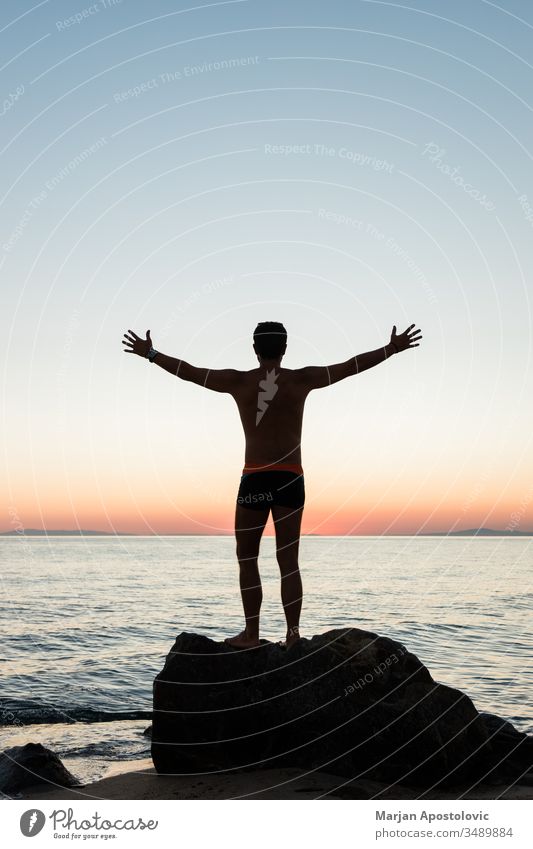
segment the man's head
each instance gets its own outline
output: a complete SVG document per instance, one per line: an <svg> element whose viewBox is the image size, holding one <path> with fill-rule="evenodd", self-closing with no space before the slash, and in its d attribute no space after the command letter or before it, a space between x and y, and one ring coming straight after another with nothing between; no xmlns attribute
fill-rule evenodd
<svg viewBox="0 0 533 849"><path fill-rule="evenodd" d="M254 345L253 343L254 350L260 360L281 360L286 350L287 338L287 334L286 330L282 324L278 322L262 322L257 325L253 335Z"/></svg>

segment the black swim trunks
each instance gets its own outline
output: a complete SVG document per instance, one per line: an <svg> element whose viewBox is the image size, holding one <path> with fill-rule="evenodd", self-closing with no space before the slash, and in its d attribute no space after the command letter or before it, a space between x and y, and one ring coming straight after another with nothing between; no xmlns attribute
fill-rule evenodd
<svg viewBox="0 0 533 849"><path fill-rule="evenodd" d="M299 474L293 471L279 470L269 470L246 473L242 474L237 499L237 504L250 509L261 510L276 505L294 509L303 507L305 499L305 490L303 473Z"/></svg>

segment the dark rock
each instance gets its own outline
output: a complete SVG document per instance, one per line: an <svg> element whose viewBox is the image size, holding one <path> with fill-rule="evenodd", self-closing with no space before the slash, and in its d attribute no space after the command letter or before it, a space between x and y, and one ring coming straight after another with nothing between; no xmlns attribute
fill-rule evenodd
<svg viewBox="0 0 533 849"><path fill-rule="evenodd" d="M482 712L480 716L487 731L492 748L495 767L489 778L502 784L521 776L521 783L530 784L533 767L533 738L518 730L509 722L493 714Z"/></svg>
<svg viewBox="0 0 533 849"><path fill-rule="evenodd" d="M143 731L143 735L146 736L151 737L152 735L152 726L150 725Z"/></svg>
<svg viewBox="0 0 533 849"><path fill-rule="evenodd" d="M382 782L399 782L421 786L452 786L462 781L478 780L504 767L514 774L525 765L510 760L512 747L497 735L463 692L435 682L426 667L399 642L354 628L330 631L310 639L302 639L289 650L264 640L258 648L242 651L195 634L183 633L178 637L154 683L154 703L151 752L158 773L198 774L207 772L292 766L309 770L320 770L354 779L364 776ZM520 743L525 756L527 747Z"/></svg>
<svg viewBox="0 0 533 849"><path fill-rule="evenodd" d="M11 747L0 754L0 790L7 795L38 784L43 783L68 787L80 784L77 780L64 766L59 758L54 752L40 744L30 743L23 746Z"/></svg>

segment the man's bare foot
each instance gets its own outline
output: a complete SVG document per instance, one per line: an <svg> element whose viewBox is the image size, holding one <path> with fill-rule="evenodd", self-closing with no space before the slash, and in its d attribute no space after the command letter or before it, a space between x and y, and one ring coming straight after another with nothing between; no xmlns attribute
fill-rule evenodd
<svg viewBox="0 0 533 849"><path fill-rule="evenodd" d="M230 638L226 638L225 641L228 645L238 648L248 648L255 647L259 646L259 641L258 637L249 637L246 632L247 631L243 631L234 637Z"/></svg>
<svg viewBox="0 0 533 849"><path fill-rule="evenodd" d="M286 640L280 642L280 645L285 648L288 649L300 639L300 633L298 628L293 628L287 633Z"/></svg>

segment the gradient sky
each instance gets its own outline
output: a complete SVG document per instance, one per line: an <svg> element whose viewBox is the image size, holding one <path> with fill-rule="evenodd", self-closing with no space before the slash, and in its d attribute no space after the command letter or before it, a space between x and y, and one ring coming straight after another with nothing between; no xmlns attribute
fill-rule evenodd
<svg viewBox="0 0 533 849"><path fill-rule="evenodd" d="M150 331L156 348L200 366L253 368L251 333L258 320L281 320L289 331L286 367L337 362L387 343L394 323L399 333L414 321L423 331L422 345L349 380L309 396L302 443L307 495L304 531L325 534L415 533L484 526L533 530L531 302L533 215L533 69L531 59L533 8L526 0L397 3L354 0L320 3L241 0L234 2L13 2L1 3L2 78L0 238L2 403L1 528L89 528L144 533L218 533L231 531L244 444L233 399L180 381L148 362L121 352L124 330Z"/></svg>

